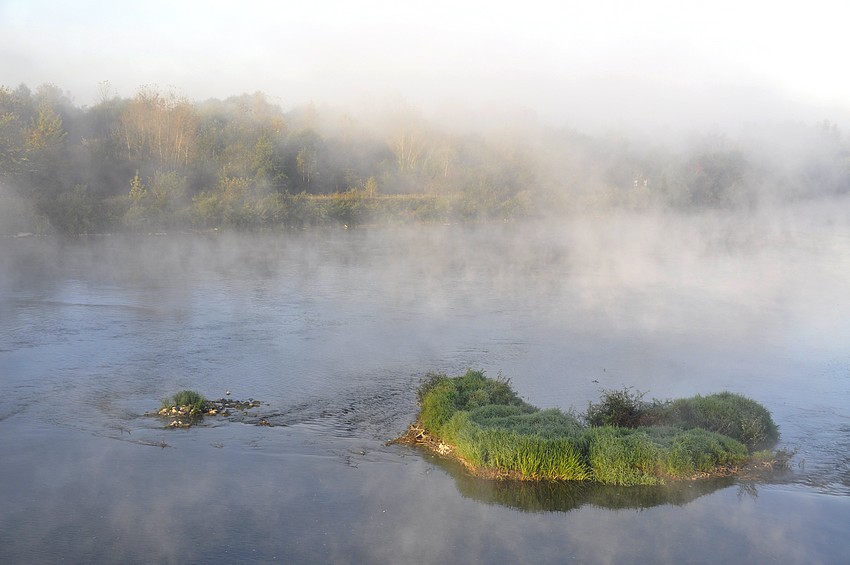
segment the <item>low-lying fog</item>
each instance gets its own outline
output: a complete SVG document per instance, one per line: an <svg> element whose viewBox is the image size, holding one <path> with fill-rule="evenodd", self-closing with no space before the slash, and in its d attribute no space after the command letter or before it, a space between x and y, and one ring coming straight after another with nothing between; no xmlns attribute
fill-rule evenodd
<svg viewBox="0 0 850 565"><path fill-rule="evenodd" d="M178 2L113 3L6 0L0 11L0 562L416 562L653 563L716 562L849 563L850 508L850 158L846 24L834 2L810 0L804 6L720 1L702 6L663 1L508 5L448 2ZM417 417L416 389L429 372L461 373L471 368L510 378L518 394L534 405L581 412L602 390L629 387L660 399L731 390L765 404L780 427L780 447L795 453L790 468L767 478L734 477L655 488L620 489L580 484L516 484L475 480L458 466L406 446L386 445ZM163 398L184 389L262 403L257 409L175 430L151 414Z"/></svg>
<svg viewBox="0 0 850 565"><path fill-rule="evenodd" d="M850 550L834 528L849 519L850 449L847 439L850 314L846 293L850 264L850 221L846 199L756 213L602 214L560 221L315 230L293 233L8 238L0 240L0 422L8 449L1 461L4 540L0 554L12 560L68 558L102 561L207 561L231 552L265 561L426 560L488 561L501 554L554 563L569 555L588 562L643 560L679 562L708 547L721 559L842 562ZM797 452L790 472L764 484L735 480L677 491L519 490L474 481L410 448L384 445L416 417L416 387L430 370L458 374L469 367L509 377L517 391L533 405L581 410L604 388L632 387L658 399L730 390L758 399L772 411L782 434L780 446ZM225 391L264 402L257 411L230 421L211 420L188 430L168 430L146 413L158 407L161 398L185 387L218 399ZM600 546L596 536L562 535L591 528L611 539ZM643 543L645 537L667 540L661 545ZM254 426L262 416L272 427Z"/></svg>

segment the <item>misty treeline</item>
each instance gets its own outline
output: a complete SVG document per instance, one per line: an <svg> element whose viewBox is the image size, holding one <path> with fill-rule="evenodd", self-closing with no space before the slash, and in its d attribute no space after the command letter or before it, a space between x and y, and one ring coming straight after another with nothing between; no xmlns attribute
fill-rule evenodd
<svg viewBox="0 0 850 565"><path fill-rule="evenodd" d="M546 127L531 119L477 130L426 118L402 104L392 105L364 120L338 110L307 105L285 111L260 92L198 103L157 87L142 87L131 99L111 95L107 84L101 85L100 100L92 107L78 107L62 89L48 83L32 90L25 85L0 88L0 233L35 232L87 233L219 228L297 228L313 225L350 225L391 222L448 222L547 216L615 208L634 210L652 209L751 208L767 203L850 193L850 150L836 127L827 121L813 124L785 123L746 125L734 136L716 133L674 137L658 136L586 135L567 128Z"/></svg>

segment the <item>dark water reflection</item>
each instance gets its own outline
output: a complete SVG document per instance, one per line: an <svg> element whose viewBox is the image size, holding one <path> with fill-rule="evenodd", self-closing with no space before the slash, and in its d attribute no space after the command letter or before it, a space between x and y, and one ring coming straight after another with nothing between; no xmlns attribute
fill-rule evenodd
<svg viewBox="0 0 850 565"><path fill-rule="evenodd" d="M721 478L690 482L677 482L661 486L641 486L625 487L611 486L588 482L529 482L484 480L471 475L458 463L425 453L424 456L445 470L454 478L459 492L464 496L480 502L500 505L526 512L569 512L587 505L614 510L629 509L642 509L666 505L682 506L702 496L736 485L743 495L757 497L758 489L756 482L741 482L732 478Z"/></svg>
<svg viewBox="0 0 850 565"><path fill-rule="evenodd" d="M767 218L604 218L566 225L453 227L272 235L0 240L0 562L9 562L501 562L677 563L712 562L850 563L850 431L850 299L850 220L829 212L778 213ZM583 485L523 485L483 482L411 448L384 445L415 417L415 388L428 371L461 372L470 367L508 375L521 395L535 405L583 408L604 387L633 386L661 399L728 389L756 398L770 408L781 428L782 445L798 451L790 474L758 483L729 480L630 490ZM183 388L262 400L260 408L184 430L168 430L148 413L164 396ZM262 417L274 426L255 426Z"/></svg>

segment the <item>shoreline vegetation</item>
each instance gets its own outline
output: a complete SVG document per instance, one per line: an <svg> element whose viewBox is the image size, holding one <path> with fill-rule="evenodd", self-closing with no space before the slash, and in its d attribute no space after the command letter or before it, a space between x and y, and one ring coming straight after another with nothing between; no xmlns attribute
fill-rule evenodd
<svg viewBox="0 0 850 565"><path fill-rule="evenodd" d="M840 197L850 195L850 146L832 122L753 128L734 137L712 133L694 133L687 141L640 135L589 135L566 127L517 122L478 131L426 117L402 103L388 106L376 114L354 115L350 111L310 105L285 110L260 92L198 102L154 86L142 86L133 97L119 97L105 87L102 98L94 107L79 106L56 85L44 84L33 90L23 84L16 87L0 86L0 235L92 234L224 230L294 230L307 228L420 223L467 223L560 217L611 210L644 211L753 210L762 205Z"/></svg>
<svg viewBox="0 0 850 565"><path fill-rule="evenodd" d="M600 403L590 403L586 413L580 416L557 409L538 409L519 398L506 379L486 377L483 372L470 370L460 377L431 374L418 391L420 411L417 421L400 437L390 442L422 446L439 455L459 461L474 475L482 478L524 481L589 481L613 485L656 485L668 482L757 473L777 467L786 467L792 453L771 450L778 440L779 432L769 412L755 401L730 392L672 400L644 402L642 393L629 390L603 391Z"/></svg>

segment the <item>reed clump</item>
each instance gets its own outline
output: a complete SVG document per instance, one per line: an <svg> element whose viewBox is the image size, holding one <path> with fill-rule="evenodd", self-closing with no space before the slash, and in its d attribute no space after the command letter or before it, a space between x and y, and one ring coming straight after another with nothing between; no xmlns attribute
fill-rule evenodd
<svg viewBox="0 0 850 565"><path fill-rule="evenodd" d="M203 413L206 400L200 393L190 390L184 390L176 393L171 397L163 399L162 404L162 410L176 410L178 411L182 409L190 415L199 415Z"/></svg>
<svg viewBox="0 0 850 565"><path fill-rule="evenodd" d="M418 391L420 413L418 421L407 434L412 441L428 444L441 454L451 454L480 476L526 480L587 480L616 485L657 485L669 479L685 479L733 473L747 463L755 452L778 441L778 429L767 410L753 400L729 392L670 401L643 401L643 393L626 389L619 391L603 391L601 401L588 407L587 413L581 416L555 409L541 410L518 398L507 379L486 377L483 372L470 370L464 375L452 378L442 374L431 374Z"/></svg>

